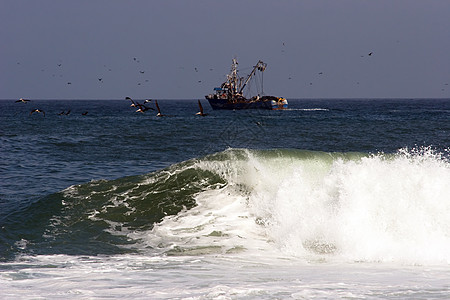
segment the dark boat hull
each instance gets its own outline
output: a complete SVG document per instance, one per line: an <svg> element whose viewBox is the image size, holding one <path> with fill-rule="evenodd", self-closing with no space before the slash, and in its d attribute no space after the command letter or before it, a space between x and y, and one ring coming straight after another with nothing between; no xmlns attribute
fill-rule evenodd
<svg viewBox="0 0 450 300"><path fill-rule="evenodd" d="M206 98L209 102L213 110L229 110L252 109L267 109L271 110L272 108L271 102L270 100L262 101L263 100L255 101L245 101L233 102L229 101L226 99L210 99Z"/></svg>
<svg viewBox="0 0 450 300"><path fill-rule="evenodd" d="M287 109L287 102L283 103L278 102L273 100L272 97L268 98L263 98L256 100L251 100L243 99L234 101L230 101L226 98L213 98L206 96L205 98L207 99L213 110L230 110L253 109L265 109L269 110L280 109Z"/></svg>

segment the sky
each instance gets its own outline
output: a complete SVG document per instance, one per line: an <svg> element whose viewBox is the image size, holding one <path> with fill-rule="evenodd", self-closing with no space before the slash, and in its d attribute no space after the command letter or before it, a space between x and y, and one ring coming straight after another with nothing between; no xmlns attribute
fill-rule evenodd
<svg viewBox="0 0 450 300"><path fill-rule="evenodd" d="M237 57L241 77L247 74L259 59L268 64L264 76L264 94L292 98L450 98L450 0L276 0L127 0L0 0L0 99L123 99L127 96L137 99L201 99L222 83L230 69L232 59Z"/></svg>

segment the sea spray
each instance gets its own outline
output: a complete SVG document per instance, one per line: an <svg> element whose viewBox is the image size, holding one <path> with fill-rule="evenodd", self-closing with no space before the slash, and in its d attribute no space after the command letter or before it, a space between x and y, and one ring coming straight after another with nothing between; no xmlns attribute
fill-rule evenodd
<svg viewBox="0 0 450 300"><path fill-rule="evenodd" d="M338 157L330 163L319 159L296 160L287 167L282 165L275 169L269 168L268 172L282 178L282 183L267 180L267 173L261 187L250 196L249 207L255 216L263 219L268 237L275 241L275 245L288 255L301 256L316 255L355 261L390 261L410 263L431 263L450 262L450 256L447 250L450 245L450 177L450 166L447 160L432 151L409 152L403 150L395 155L374 155L352 159Z"/></svg>
<svg viewBox="0 0 450 300"><path fill-rule="evenodd" d="M228 183L224 186L199 192L196 197L197 207L167 218L157 225L147 237L147 244L160 246L162 251L172 254L192 255L214 253L231 253L237 249L252 255L283 255L307 260L368 261L394 262L410 264L450 263L450 255L447 250L450 246L450 171L450 165L444 156L429 150L415 151L403 149L396 154L329 153L295 150L279 150L263 151L239 149L230 149L215 157L211 156L199 161L195 167L219 174Z"/></svg>

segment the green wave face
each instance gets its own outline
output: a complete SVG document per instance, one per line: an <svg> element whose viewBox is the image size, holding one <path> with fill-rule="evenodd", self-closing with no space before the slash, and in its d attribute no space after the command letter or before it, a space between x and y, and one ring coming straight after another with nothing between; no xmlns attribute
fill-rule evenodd
<svg viewBox="0 0 450 300"><path fill-rule="evenodd" d="M223 185L225 181L219 176L207 170L203 170L197 167L198 160L190 160L150 174L120 178L115 180L100 180L78 185L72 186L60 192L43 197L30 206L8 216L3 227L0 246L5 259L18 253L45 254L63 253L68 254L101 254L122 253L129 250L121 246L135 243L126 236L131 231L138 231L149 230L166 216L175 215L183 209L187 210L195 206L195 195L203 190Z"/></svg>

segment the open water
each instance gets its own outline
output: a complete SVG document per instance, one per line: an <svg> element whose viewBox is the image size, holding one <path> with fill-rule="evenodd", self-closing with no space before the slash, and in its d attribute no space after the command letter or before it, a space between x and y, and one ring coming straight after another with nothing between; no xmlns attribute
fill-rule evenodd
<svg viewBox="0 0 450 300"><path fill-rule="evenodd" d="M381 299L450 299L450 99L372 99L290 100L290 109L285 111L212 111L204 100L205 117L196 116L197 100L159 100L164 117L156 117L156 112L136 113L127 100L57 101L36 100L25 104L7 100L0 101L0 299ZM29 112L34 108L45 110L45 115Z"/></svg>

